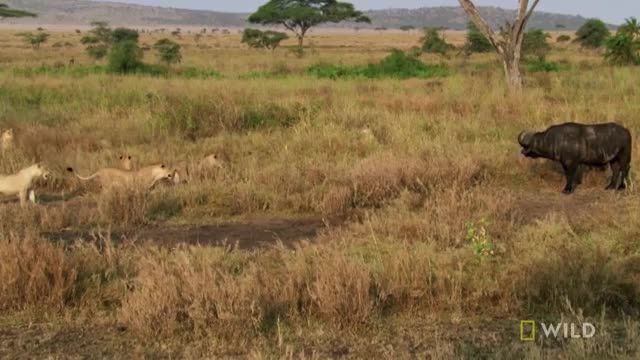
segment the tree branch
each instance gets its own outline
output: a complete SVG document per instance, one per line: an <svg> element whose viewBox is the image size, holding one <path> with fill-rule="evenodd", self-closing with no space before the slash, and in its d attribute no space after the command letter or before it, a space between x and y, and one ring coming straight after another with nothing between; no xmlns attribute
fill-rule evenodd
<svg viewBox="0 0 640 360"><path fill-rule="evenodd" d="M538 4L540 0L535 0L533 4L529 10L526 16L525 17L524 22L525 26L526 24L529 20Z"/></svg>
<svg viewBox="0 0 640 360"><path fill-rule="evenodd" d="M496 34L490 26L481 16L478 10L471 0L458 0L460 4L467 14L472 22L476 25L477 29L485 36L498 52L501 56L504 52L503 46L501 44L500 40Z"/></svg>
<svg viewBox="0 0 640 360"><path fill-rule="evenodd" d="M520 11L518 15L518 21L517 32L514 33L515 39L521 39L526 26L528 22L540 0L535 0L531 8L528 10L528 0L520 0Z"/></svg>

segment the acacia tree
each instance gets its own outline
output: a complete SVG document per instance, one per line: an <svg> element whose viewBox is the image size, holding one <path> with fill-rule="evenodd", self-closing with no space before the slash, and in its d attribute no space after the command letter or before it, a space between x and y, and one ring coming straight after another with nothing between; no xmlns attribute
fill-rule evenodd
<svg viewBox="0 0 640 360"><path fill-rule="evenodd" d="M81 39L81 43L87 46L86 51L88 55L96 60L99 60L107 56L110 47L113 42L113 30L109 28L107 22L98 21L91 22L92 29Z"/></svg>
<svg viewBox="0 0 640 360"><path fill-rule="evenodd" d="M34 34L30 32L25 32L27 33L20 33L15 35L18 36L22 37L27 44L31 45L34 50L40 49L40 45L46 42L50 36L48 33L40 32Z"/></svg>
<svg viewBox="0 0 640 360"><path fill-rule="evenodd" d="M3 3L0 3L0 19L5 18L16 18L31 17L35 17L38 16L34 13L23 10L13 9L9 8L9 6Z"/></svg>
<svg viewBox="0 0 640 360"><path fill-rule="evenodd" d="M303 47L304 43L304 38L309 29L320 24L332 22L337 23L345 21L365 22L370 24L370 19L361 12L356 10L353 4L345 2L340 2L336 0L271 0L259 8L258 11L251 15L248 20L252 23L266 25L282 25L287 29L295 33L298 40L298 44L300 51Z"/></svg>
<svg viewBox="0 0 640 360"><path fill-rule="evenodd" d="M155 43L154 48L157 51L159 59L167 65L169 66L173 64L180 63L182 59L181 50L181 46L177 43L167 38L163 38Z"/></svg>
<svg viewBox="0 0 640 360"><path fill-rule="evenodd" d="M253 48L265 48L273 51L280 46L280 43L288 38L287 34L281 32L271 31L263 31L256 29L247 28L243 32L242 42Z"/></svg>
<svg viewBox="0 0 640 360"><path fill-rule="evenodd" d="M518 0L519 2L516 18L512 23L507 23L500 33L496 33L491 27L486 20L482 18L477 8L471 0L458 0L462 7L478 30L487 38L502 59L508 87L512 90L520 90L522 87L522 77L520 69L520 64L522 45L526 25L540 0L534 0L532 5L529 8L529 0Z"/></svg>

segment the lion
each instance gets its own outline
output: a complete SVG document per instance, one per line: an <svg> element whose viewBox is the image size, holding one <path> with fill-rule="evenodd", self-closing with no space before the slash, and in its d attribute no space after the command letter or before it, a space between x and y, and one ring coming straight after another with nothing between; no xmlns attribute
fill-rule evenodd
<svg viewBox="0 0 640 360"><path fill-rule="evenodd" d="M174 184L186 183L196 175L205 173L206 171L210 171L217 168L222 168L225 166L225 162L220 155L214 153L207 156L194 163L192 162L181 162L176 167L173 174L173 180Z"/></svg>
<svg viewBox="0 0 640 360"><path fill-rule="evenodd" d="M35 192L31 189L35 180L40 178L47 180L51 173L41 164L38 163L21 170L17 173L12 175L0 175L0 194L8 195L9 196L18 195L21 206L25 206L28 199L35 203Z"/></svg>
<svg viewBox="0 0 640 360"><path fill-rule="evenodd" d="M140 185L151 189L159 182L165 180L171 181L173 177L173 172L169 171L165 165L161 164L146 167L136 171L130 171L112 168L106 168L99 170L91 176L84 177L76 173L73 168L69 167L67 171L74 174L77 178L83 181L87 181L96 180L103 189L116 186L131 186Z"/></svg>
<svg viewBox="0 0 640 360"><path fill-rule="evenodd" d="M132 156L130 155L122 155L119 157L120 165L120 166L123 170L132 171L134 167L134 161Z"/></svg>
<svg viewBox="0 0 640 360"><path fill-rule="evenodd" d="M0 146L2 150L2 152L5 152L13 148L14 144L14 130L12 129L8 129L3 132L0 138Z"/></svg>

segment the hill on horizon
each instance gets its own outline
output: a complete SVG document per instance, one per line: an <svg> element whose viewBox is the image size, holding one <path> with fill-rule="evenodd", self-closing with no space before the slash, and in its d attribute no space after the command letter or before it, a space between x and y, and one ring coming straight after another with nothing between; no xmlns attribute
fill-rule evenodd
<svg viewBox="0 0 640 360"><path fill-rule="evenodd" d="M247 13L233 13L160 7L108 2L81 0L4 0L9 6L36 12L40 16L35 19L3 19L2 24L86 25L95 20L101 20L117 26L190 26L245 27L249 25L246 21ZM427 26L461 30L466 28L467 16L460 7L431 7L415 9L390 9L365 11L372 20L372 25L357 24L361 28L371 28L382 27L390 29L396 29L402 26L412 26L419 28ZM528 27L549 30L576 30L587 20L583 16L540 12L535 12ZM480 11L493 27L497 27L514 18L515 11L494 7L480 7ZM329 24L330 27L346 28L355 26L353 23Z"/></svg>

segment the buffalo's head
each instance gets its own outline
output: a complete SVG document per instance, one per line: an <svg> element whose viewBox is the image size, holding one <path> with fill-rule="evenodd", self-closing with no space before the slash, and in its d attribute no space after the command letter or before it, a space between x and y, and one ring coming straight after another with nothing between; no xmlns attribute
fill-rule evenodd
<svg viewBox="0 0 640 360"><path fill-rule="evenodd" d="M523 131L518 137L518 141L522 149L521 153L527 157L536 158L541 156L536 150L534 141L535 133Z"/></svg>

